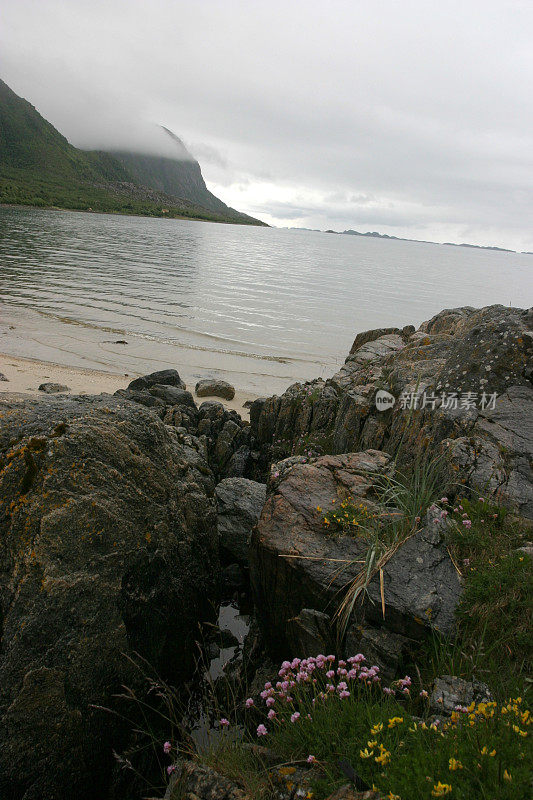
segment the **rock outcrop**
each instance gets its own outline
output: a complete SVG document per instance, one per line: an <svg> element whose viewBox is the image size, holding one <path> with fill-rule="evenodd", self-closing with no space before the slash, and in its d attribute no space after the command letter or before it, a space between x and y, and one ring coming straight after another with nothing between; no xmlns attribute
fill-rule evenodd
<svg viewBox="0 0 533 800"><path fill-rule="evenodd" d="M255 477L259 471L255 464L256 456L250 450L250 426L233 410L227 411L220 401L206 401L198 408L191 393L185 390L185 385L175 370L166 370L135 379L126 389L120 389L114 394L124 399L151 408L167 425L171 425L198 438L203 448L205 457L214 474L216 481L229 477Z"/></svg>
<svg viewBox="0 0 533 800"><path fill-rule="evenodd" d="M14 800L100 799L107 796L113 748L120 749L128 732L119 718L94 706L112 706L120 685L135 685L135 676L123 654L137 652L175 683L190 675L198 622L210 618L217 598L218 552L213 476L195 439L163 424L156 415L139 405L108 397L52 397L18 403L3 394L0 411L0 796Z"/></svg>
<svg viewBox="0 0 533 800"><path fill-rule="evenodd" d="M533 343L533 311L491 306L478 310L468 307L442 311L415 331L411 325L403 329L379 329L358 335L342 369L327 381L320 379L304 385L296 383L280 397L257 400L250 411L253 447L261 452L260 466L266 471L269 463L296 454L337 454L374 448L399 456L401 462L425 451L431 443L433 455L442 451L449 465L449 485L442 490L454 495L460 482L486 493L488 485L492 496L523 517L533 518L532 476L533 442L533 389L532 385ZM397 400L390 410L378 411L374 402L378 390L388 391Z"/></svg>
<svg viewBox="0 0 533 800"><path fill-rule="evenodd" d="M258 520L264 505L266 497L266 485L243 478L227 478L218 483L215 490L218 514L218 533L222 550L227 558L238 563L242 566L247 566L249 558L249 546L252 530Z"/></svg>
<svg viewBox="0 0 533 800"><path fill-rule="evenodd" d="M251 579L257 616L265 639L272 652L279 658L312 655L304 649L314 637L325 646L333 647L335 634L332 619L350 584L363 570L368 544L366 535L331 534L324 523L324 515L345 498L350 498L371 512L376 509L376 476L391 474L391 459L385 452L369 451L322 457L307 462L298 457L274 465L266 503L252 539L251 556ZM454 633L454 612L460 596L459 578L443 541L443 522L430 519L394 553L383 567L383 599L378 576L370 582L364 602L357 603L346 633L345 648L349 656L361 650L392 675L402 658L434 629L449 635ZM331 640L326 642L327 622L325 615L330 619ZM382 598L386 607L383 617Z"/></svg>

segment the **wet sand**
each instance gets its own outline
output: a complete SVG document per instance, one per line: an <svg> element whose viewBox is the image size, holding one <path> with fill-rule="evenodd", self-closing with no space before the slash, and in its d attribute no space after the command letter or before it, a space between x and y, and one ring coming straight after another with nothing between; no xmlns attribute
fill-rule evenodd
<svg viewBox="0 0 533 800"><path fill-rule="evenodd" d="M69 387L67 394L95 394L106 393L113 394L117 389L125 388L138 374L119 373L62 365L35 359L17 357L0 352L0 372L9 380L0 382L0 392L10 392L44 397L48 396L37 389L41 383L58 383ZM226 408L235 410L244 418L248 417L248 409L243 408L243 402L256 399L257 395L244 391L236 391L235 397L231 402L217 398L195 398L199 405L207 399L214 399L222 402ZM194 394L194 384L186 387Z"/></svg>

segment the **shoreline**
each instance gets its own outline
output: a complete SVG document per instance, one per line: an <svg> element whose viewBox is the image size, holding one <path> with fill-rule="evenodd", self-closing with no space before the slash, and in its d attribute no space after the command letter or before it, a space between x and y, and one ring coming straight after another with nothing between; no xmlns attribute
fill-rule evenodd
<svg viewBox="0 0 533 800"><path fill-rule="evenodd" d="M23 395L31 397L44 397L49 396L38 389L39 385L46 382L62 384L69 387L69 390L58 394L67 395L113 394L117 390L125 387L140 374L112 372L81 367L75 367L38 359L16 356L0 352L0 371L8 380L0 382L0 393ZM259 395L235 387L235 397L231 402L218 397L196 397L193 385L188 384L187 388L192 394L198 405L207 400L218 400L229 410L235 410L244 419L248 419L250 411L242 406L245 401L257 399Z"/></svg>
<svg viewBox="0 0 533 800"><path fill-rule="evenodd" d="M158 370L172 368L177 369L183 381L194 388L198 379L215 378L229 382L245 400L282 393L293 382L310 379L321 372L320 365L291 358L265 358L260 354L222 349L200 334L184 331L177 341L125 330L121 324L115 325L113 320L106 320L107 324L97 324L44 313L36 309L0 302L0 351L4 359L21 360L78 371L87 376L94 374L108 380L110 375L116 378L109 384L113 391L124 386L136 377ZM76 385L83 391L87 387L78 380ZM67 379L58 381L70 385Z"/></svg>
<svg viewBox="0 0 533 800"><path fill-rule="evenodd" d="M191 221L206 222L215 224L242 225L246 227L273 227L262 221L255 223L220 219L220 220L194 216L180 215L173 215L169 213L153 214L142 214L135 212L128 212L124 210L95 210L91 208L81 209L50 205L37 205L18 203L0 203L0 208L27 208L35 210L56 211L87 214L94 215L99 214L117 216L133 217L149 219L161 219Z"/></svg>

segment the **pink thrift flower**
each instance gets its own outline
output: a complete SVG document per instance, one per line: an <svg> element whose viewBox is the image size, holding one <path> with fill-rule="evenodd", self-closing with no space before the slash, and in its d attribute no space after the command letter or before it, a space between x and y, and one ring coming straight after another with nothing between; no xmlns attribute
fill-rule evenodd
<svg viewBox="0 0 533 800"><path fill-rule="evenodd" d="M221 720L220 718L220 726L223 727L229 727L229 722L226 718L222 718Z"/></svg>
<svg viewBox="0 0 533 800"><path fill-rule="evenodd" d="M300 718L300 713L298 712L294 712L291 716L291 722L294 723Z"/></svg>
<svg viewBox="0 0 533 800"><path fill-rule="evenodd" d="M170 776L176 769L176 766L174 765L169 765L166 770L168 775Z"/></svg>
<svg viewBox="0 0 533 800"><path fill-rule="evenodd" d="M275 703L275 698L271 697L269 697L266 699L266 703L267 707L271 708Z"/></svg>
<svg viewBox="0 0 533 800"><path fill-rule="evenodd" d="M248 698L246 701L245 706L246 704L246 708L249 708L253 706L254 705L254 701L252 698Z"/></svg>
<svg viewBox="0 0 533 800"><path fill-rule="evenodd" d="M314 755L309 755L306 762L311 764L316 762L316 759Z"/></svg>
<svg viewBox="0 0 533 800"><path fill-rule="evenodd" d="M267 718L270 720L274 719L276 716L276 710L275 712L272 708L268 711Z"/></svg>
<svg viewBox="0 0 533 800"><path fill-rule="evenodd" d="M171 749L171 743L168 741L166 741L163 746L163 750L165 754L166 754L170 753Z"/></svg>
<svg viewBox="0 0 533 800"><path fill-rule="evenodd" d="M264 724L260 724L257 728L257 736L263 736L267 735L267 730Z"/></svg>
<svg viewBox="0 0 533 800"><path fill-rule="evenodd" d="M421 698L426 699L429 697L428 693L426 690L422 690L419 695Z"/></svg>

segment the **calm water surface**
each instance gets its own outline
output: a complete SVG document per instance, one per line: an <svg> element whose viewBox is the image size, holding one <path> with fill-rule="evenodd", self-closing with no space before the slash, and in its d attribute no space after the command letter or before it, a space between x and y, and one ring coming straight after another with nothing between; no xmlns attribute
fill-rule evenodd
<svg viewBox="0 0 533 800"><path fill-rule="evenodd" d="M533 256L408 242L381 240L307 232L183 221L0 207L0 302L5 321L15 322L17 354L111 369L120 365L142 372L144 367L173 363L193 376L210 372L234 378L242 388L281 390L293 380L330 374L345 356L357 332L368 328L421 322L445 307L498 303L527 306L533 301ZM10 336L4 336L0 349L14 347ZM116 345L119 337L129 345Z"/></svg>

